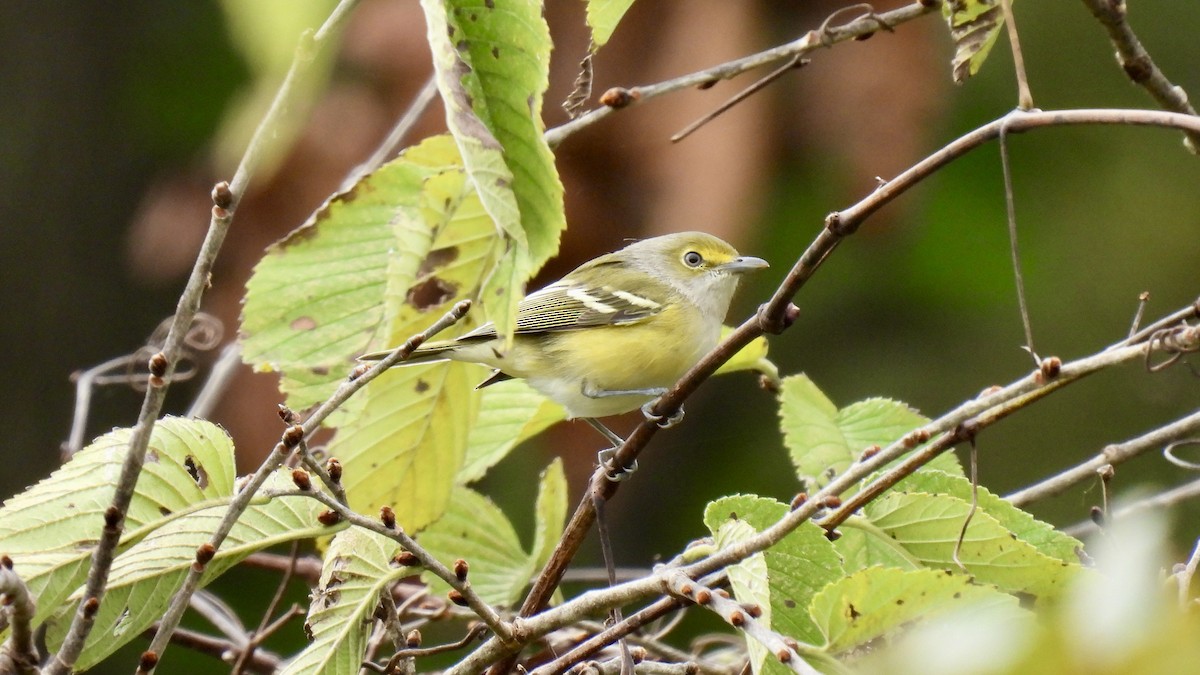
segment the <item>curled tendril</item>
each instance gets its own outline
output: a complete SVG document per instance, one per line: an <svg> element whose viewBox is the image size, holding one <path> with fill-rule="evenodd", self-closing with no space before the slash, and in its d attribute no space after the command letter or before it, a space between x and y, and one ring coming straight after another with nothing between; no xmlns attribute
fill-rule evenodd
<svg viewBox="0 0 1200 675"><path fill-rule="evenodd" d="M1176 448L1190 446L1200 446L1200 438L1194 438L1174 442L1166 446L1163 450L1163 455L1165 459L1176 466L1187 470L1196 471L1200 471L1200 463L1192 462L1178 457L1175 453Z"/></svg>
<svg viewBox="0 0 1200 675"><path fill-rule="evenodd" d="M1150 372L1158 372L1165 369L1182 360L1187 365L1194 375L1200 376L1194 367L1183 358L1186 354L1200 351L1200 326L1191 326L1185 323L1174 327L1161 329L1153 333L1148 340L1149 348L1146 355L1145 362L1146 369ZM1156 351L1162 351L1168 355L1165 359L1157 363L1152 362L1152 354Z"/></svg>

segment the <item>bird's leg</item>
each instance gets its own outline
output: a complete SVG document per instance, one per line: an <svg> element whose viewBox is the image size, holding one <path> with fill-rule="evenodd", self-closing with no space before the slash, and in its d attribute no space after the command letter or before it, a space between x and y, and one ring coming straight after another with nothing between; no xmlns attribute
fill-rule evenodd
<svg viewBox="0 0 1200 675"><path fill-rule="evenodd" d="M613 444L611 448L603 450L598 453L598 462L605 470L606 477L611 481L618 482L626 479L639 467L636 459L631 466L627 467L617 465L614 456L617 449L624 443L624 439L606 427L595 418L586 417L582 419L604 436L609 442Z"/></svg>
<svg viewBox="0 0 1200 675"><path fill-rule="evenodd" d="M619 390L612 390L598 389L593 387L585 380L581 386L581 392L585 397L596 399L620 396L631 396L636 395L652 397L657 397L666 393L667 389L659 387L654 388Z"/></svg>

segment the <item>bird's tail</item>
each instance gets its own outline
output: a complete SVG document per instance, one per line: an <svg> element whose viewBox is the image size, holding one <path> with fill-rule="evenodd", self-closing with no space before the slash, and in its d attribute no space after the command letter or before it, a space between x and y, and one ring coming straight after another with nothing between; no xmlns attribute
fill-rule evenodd
<svg viewBox="0 0 1200 675"><path fill-rule="evenodd" d="M439 341L425 344L417 349L406 359L396 364L396 366L403 366L421 364L450 360L450 354L462 345L454 341ZM376 361L384 359L392 353L396 348L363 354L358 357L358 361Z"/></svg>

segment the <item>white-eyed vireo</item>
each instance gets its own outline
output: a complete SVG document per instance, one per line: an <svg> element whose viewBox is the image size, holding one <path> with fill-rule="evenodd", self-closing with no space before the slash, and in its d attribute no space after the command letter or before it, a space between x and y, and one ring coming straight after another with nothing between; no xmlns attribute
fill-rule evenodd
<svg viewBox="0 0 1200 675"><path fill-rule="evenodd" d="M583 264L560 280L528 295L519 303L513 342L507 350L490 322L453 340L427 342L399 366L448 360L485 364L497 370L480 387L513 378L523 378L537 391L564 406L569 418L598 418L631 411L661 395L717 344L720 330L741 274L769 266L765 260L741 255L729 244L714 236L696 231L649 238ZM382 359L390 350L363 355L364 360ZM592 423L616 443L620 440L597 423Z"/></svg>

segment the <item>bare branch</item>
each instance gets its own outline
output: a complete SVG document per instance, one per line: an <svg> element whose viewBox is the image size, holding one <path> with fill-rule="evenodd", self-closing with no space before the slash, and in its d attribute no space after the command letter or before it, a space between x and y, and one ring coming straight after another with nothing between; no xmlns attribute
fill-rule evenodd
<svg viewBox="0 0 1200 675"><path fill-rule="evenodd" d="M1143 499L1129 503L1118 509L1113 513L1112 518L1117 519L1145 511L1150 510L1158 511L1175 505L1179 503L1200 497L1200 478L1192 481ZM1099 531L1100 526L1088 519L1062 529L1068 534L1075 537L1084 537Z"/></svg>
<svg viewBox="0 0 1200 675"><path fill-rule="evenodd" d="M2 555L0 559L0 596L4 601L0 608L0 612L8 613L10 632L10 636L0 649L0 672L18 675L37 675L39 660L31 625L36 609L35 603L22 579L13 569L12 559Z"/></svg>
<svg viewBox="0 0 1200 675"><path fill-rule="evenodd" d="M1005 499L1020 507L1042 499L1062 493L1074 485L1094 477L1097 470L1106 465L1119 465L1148 451L1160 449L1171 442L1200 431L1200 410L1174 422L1122 443L1109 445L1094 457L1056 475L1006 496Z"/></svg>
<svg viewBox="0 0 1200 675"><path fill-rule="evenodd" d="M225 514L205 546L210 546L214 552L219 549L224 540L267 479L299 445L319 429L324 419L369 382L397 363L406 358L431 336L448 328L463 318L471 306L470 301L461 301L428 329L411 337L386 357L359 374L356 368L357 376L344 383L301 424L289 427L256 472L243 486L231 502ZM170 633L177 627L191 595L195 592L205 571L205 565L194 564L169 605L149 650L160 657L170 638ZM321 496L340 506L341 502L322 493L308 492L307 496Z"/></svg>
<svg viewBox="0 0 1200 675"><path fill-rule="evenodd" d="M1144 88L1163 109L1193 116L1198 112L1190 105L1186 91L1182 87L1172 84L1158 67L1126 20L1127 10L1125 0L1082 0L1096 19L1105 27L1116 50L1116 58L1130 80ZM1200 151L1200 132L1186 128L1186 146L1193 153Z"/></svg>

